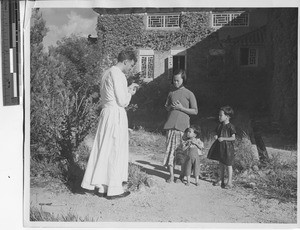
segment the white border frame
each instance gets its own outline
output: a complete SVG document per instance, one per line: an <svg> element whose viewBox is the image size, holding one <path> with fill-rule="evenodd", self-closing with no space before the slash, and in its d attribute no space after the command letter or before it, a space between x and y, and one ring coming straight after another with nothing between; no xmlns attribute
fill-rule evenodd
<svg viewBox="0 0 300 230"><path fill-rule="evenodd" d="M209 7L207 8L220 7L245 7L245 3L239 0L231 1L218 0L214 2L194 0L185 1L163 0L165 1L157 0L146 1L128 0L75 0L53 1L30 1L20 0L21 26L23 25L23 34L22 32L24 58L23 63L24 70L25 103L25 133L24 166L23 170L24 176L23 187L24 185L23 202L23 224L27 227L68 227L72 226L81 227L99 227L99 223L80 223L76 222L72 223L54 222L29 222L29 211L28 207L30 199L30 166L30 158L29 160L30 152L30 67L30 26L31 8L92 8L96 7L111 8L148 7ZM288 0L284 1L280 0L254 0L250 2L247 2L247 7L259 8L260 7L298 7L299 10L299 4L298 0ZM186 224L172 223L119 223L118 226L127 227L181 227L187 228L192 227L211 227L212 224L200 223L202 224L190 223ZM260 228L264 227L281 228L295 228L299 227L299 214L298 217L297 224L288 224L284 225L276 224L234 224L214 223L213 228ZM116 227L117 225L110 223L101 222L101 227ZM298 177L298 188L299 186L299 175ZM298 213L299 211L299 201L298 203Z"/></svg>

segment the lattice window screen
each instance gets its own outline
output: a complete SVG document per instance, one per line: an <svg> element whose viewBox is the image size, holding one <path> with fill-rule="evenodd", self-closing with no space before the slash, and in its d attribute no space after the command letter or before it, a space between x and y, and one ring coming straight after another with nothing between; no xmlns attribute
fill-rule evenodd
<svg viewBox="0 0 300 230"><path fill-rule="evenodd" d="M142 75L146 78L154 78L154 57L152 56L141 56L141 71Z"/></svg>
<svg viewBox="0 0 300 230"><path fill-rule="evenodd" d="M180 26L180 15L149 15L148 18L148 27L151 28L176 28Z"/></svg>
<svg viewBox="0 0 300 230"><path fill-rule="evenodd" d="M223 13L219 14L213 14L213 26L216 27L228 26L229 27L244 27L249 26L249 14L247 13Z"/></svg>

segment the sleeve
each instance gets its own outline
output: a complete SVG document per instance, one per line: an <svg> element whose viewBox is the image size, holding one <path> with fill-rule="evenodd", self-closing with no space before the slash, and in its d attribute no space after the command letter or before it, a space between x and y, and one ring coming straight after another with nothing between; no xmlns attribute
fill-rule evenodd
<svg viewBox="0 0 300 230"><path fill-rule="evenodd" d="M170 106L171 100L171 93L169 93L167 97L166 104L165 102L165 107L166 107Z"/></svg>
<svg viewBox="0 0 300 230"><path fill-rule="evenodd" d="M189 142L187 141L182 141L181 146L181 150L184 151L188 149L189 147Z"/></svg>
<svg viewBox="0 0 300 230"><path fill-rule="evenodd" d="M117 104L121 107L125 107L128 106L132 96L128 91L126 77L121 75L117 72L115 71L111 71L111 77L113 82L114 90L115 95Z"/></svg>
<svg viewBox="0 0 300 230"><path fill-rule="evenodd" d="M220 127L220 125L219 125L214 129L214 133L213 134L218 136L218 131Z"/></svg>
<svg viewBox="0 0 300 230"><path fill-rule="evenodd" d="M196 98L194 94L191 92L190 93L190 100L189 98L190 102L190 108L194 109L198 109L197 104Z"/></svg>
<svg viewBox="0 0 300 230"><path fill-rule="evenodd" d="M202 148L204 148L204 143L199 139L197 139L197 144Z"/></svg>
<svg viewBox="0 0 300 230"><path fill-rule="evenodd" d="M234 126L234 125L231 124L230 129L230 136L233 136L231 135L236 134L236 130Z"/></svg>

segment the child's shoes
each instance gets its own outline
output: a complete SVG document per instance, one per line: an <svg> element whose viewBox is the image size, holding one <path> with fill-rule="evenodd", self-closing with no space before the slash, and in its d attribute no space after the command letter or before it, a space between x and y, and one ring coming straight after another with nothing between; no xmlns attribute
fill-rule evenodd
<svg viewBox="0 0 300 230"><path fill-rule="evenodd" d="M184 185L189 186L190 186L190 182L188 182Z"/></svg>
<svg viewBox="0 0 300 230"><path fill-rule="evenodd" d="M195 185L198 186L201 184L198 182L196 182Z"/></svg>

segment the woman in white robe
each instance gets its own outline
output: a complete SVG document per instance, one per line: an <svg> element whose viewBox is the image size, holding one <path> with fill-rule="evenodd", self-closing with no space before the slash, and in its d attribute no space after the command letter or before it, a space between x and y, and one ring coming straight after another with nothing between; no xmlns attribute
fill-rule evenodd
<svg viewBox="0 0 300 230"><path fill-rule="evenodd" d="M120 197L129 195L129 192L124 193L122 182L128 180L128 155L129 151L128 140L128 121L125 108L129 103L136 89L134 84L128 87L127 86L127 80L125 74L135 65L136 61L135 52L126 50L120 53L118 57L118 63L105 72L101 80L101 101L102 109L98 127L91 153L90 154L86 170L81 186L86 189L91 190L99 187L99 193L107 195L107 197Z"/></svg>

